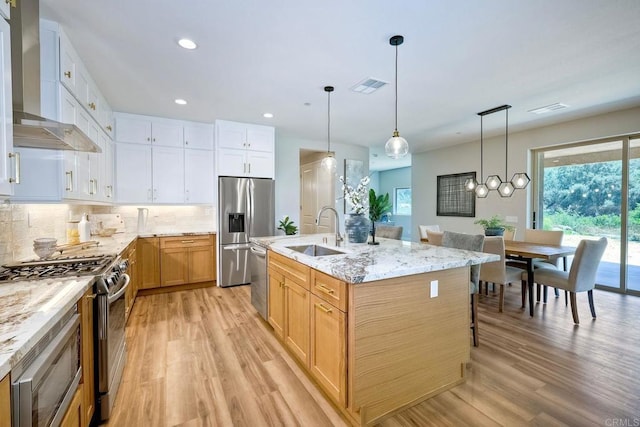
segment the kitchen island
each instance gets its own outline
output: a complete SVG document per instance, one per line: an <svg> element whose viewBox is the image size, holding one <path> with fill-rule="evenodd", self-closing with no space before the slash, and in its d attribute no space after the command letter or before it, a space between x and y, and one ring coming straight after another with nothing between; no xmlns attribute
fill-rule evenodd
<svg viewBox="0 0 640 427"><path fill-rule="evenodd" d="M381 245L351 244L336 248L334 234L301 236L253 238L253 242L268 248L269 268L269 300L268 321L278 338L350 422L355 425L371 425L398 411L444 391L464 381L465 365L470 359L469 266L499 259L496 255L379 238ZM308 245L317 245L341 253L322 256L309 255Z"/></svg>

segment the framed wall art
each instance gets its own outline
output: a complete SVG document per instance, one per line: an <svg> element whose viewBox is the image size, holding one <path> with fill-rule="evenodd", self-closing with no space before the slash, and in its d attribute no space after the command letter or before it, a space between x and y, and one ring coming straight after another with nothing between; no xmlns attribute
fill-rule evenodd
<svg viewBox="0 0 640 427"><path fill-rule="evenodd" d="M476 200L474 192L470 192L465 190L464 184L467 179L476 177L476 172L467 172L455 174L437 176L437 216L475 217L475 204Z"/></svg>

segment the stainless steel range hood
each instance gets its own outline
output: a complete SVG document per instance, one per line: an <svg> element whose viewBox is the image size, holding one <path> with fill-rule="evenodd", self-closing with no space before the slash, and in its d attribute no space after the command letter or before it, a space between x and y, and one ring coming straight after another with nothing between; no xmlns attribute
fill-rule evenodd
<svg viewBox="0 0 640 427"><path fill-rule="evenodd" d="M41 117L40 78L39 0L19 0L16 8L11 10L11 34L13 117L14 146L60 150L68 150L92 152L101 152L100 147L75 125L61 123Z"/></svg>

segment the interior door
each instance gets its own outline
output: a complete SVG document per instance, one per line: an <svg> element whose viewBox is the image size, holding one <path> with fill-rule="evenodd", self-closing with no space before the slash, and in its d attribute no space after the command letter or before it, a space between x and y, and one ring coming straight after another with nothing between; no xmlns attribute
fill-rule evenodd
<svg viewBox="0 0 640 427"><path fill-rule="evenodd" d="M321 167L321 160L311 162L301 165L301 234L330 233L335 232L335 215L329 211L325 211L321 217L319 225L315 224L317 214L323 206L335 207L334 174Z"/></svg>

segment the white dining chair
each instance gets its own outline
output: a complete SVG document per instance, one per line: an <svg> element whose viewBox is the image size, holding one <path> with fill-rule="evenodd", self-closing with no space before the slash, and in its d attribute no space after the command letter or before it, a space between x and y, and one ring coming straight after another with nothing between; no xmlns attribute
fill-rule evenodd
<svg viewBox="0 0 640 427"><path fill-rule="evenodd" d="M428 241L427 244L438 245L438 246L442 245L443 232L439 231L437 231L427 230Z"/></svg>
<svg viewBox="0 0 640 427"><path fill-rule="evenodd" d="M476 235L466 234L448 231L444 231L442 235L442 246L447 247L482 252L485 235ZM471 327L473 334L473 341L476 348L479 344L478 327L478 309L477 309L479 285L480 265L470 265L470 273L469 288L471 303Z"/></svg>
<svg viewBox="0 0 640 427"><path fill-rule="evenodd" d="M516 235L517 231L517 227L516 229L515 227L510 230L505 229L503 235L504 240L515 240Z"/></svg>
<svg viewBox="0 0 640 427"><path fill-rule="evenodd" d="M607 245L607 239L603 237L598 240L582 240L577 247L574 258L569 272L562 271L557 269L542 269L537 272L535 277L537 283L562 289L569 292L573 319L575 324L579 324L579 320L576 302L576 292L588 292L588 298L592 317L596 319L593 297L593 290L595 286L596 275L598 267Z"/></svg>
<svg viewBox="0 0 640 427"><path fill-rule="evenodd" d="M499 312L503 312L504 298L504 286L510 284L517 283L521 284L522 292L522 307L525 307L526 288L526 282L521 281L522 270L518 268L505 265L505 244L502 236L493 236L489 237L485 237L484 241L483 252L500 255L501 260L482 264L480 271L480 283L485 283L486 286L491 283L500 285L499 302Z"/></svg>
<svg viewBox="0 0 640 427"><path fill-rule="evenodd" d="M525 228L524 237L525 242L560 246L562 243L564 231L560 230L527 229L526 229ZM535 272L540 269L558 269L557 263L558 259L547 260L541 259L533 259L534 277L535 277ZM536 281L536 300L540 302L541 292L544 293L543 301L547 303L547 289L541 290L541 284ZM522 276L523 280L528 280L526 271ZM510 263L511 266L526 268L526 267L519 266L514 263ZM559 297L558 290L554 289L555 296Z"/></svg>
<svg viewBox="0 0 640 427"><path fill-rule="evenodd" d="M440 231L440 229L439 225L418 225L420 240L423 241L429 240L428 239L427 231Z"/></svg>

